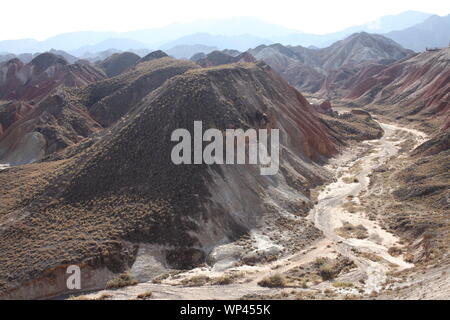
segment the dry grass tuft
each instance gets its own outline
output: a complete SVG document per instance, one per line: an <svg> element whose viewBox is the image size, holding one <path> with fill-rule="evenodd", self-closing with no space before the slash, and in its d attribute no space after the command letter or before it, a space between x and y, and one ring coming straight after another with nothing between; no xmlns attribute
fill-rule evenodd
<svg viewBox="0 0 450 320"><path fill-rule="evenodd" d="M273 288L279 288L286 287L286 281L285 277L279 274L277 274L267 277L260 281L258 283L259 286Z"/></svg>
<svg viewBox="0 0 450 320"><path fill-rule="evenodd" d="M142 293L137 295L137 298L140 299L146 299L152 297L153 293L153 292L149 290L147 291L146 291Z"/></svg>
<svg viewBox="0 0 450 320"><path fill-rule="evenodd" d="M138 284L138 281L132 277L129 273L123 273L118 276L118 277L108 281L106 285L106 288L111 289L115 289L129 286L133 286Z"/></svg>
<svg viewBox="0 0 450 320"><path fill-rule="evenodd" d="M355 226L347 222L344 222L342 227L335 229L336 233L342 237L347 238L351 238L364 239L368 238L369 235L367 230L363 225L359 225Z"/></svg>

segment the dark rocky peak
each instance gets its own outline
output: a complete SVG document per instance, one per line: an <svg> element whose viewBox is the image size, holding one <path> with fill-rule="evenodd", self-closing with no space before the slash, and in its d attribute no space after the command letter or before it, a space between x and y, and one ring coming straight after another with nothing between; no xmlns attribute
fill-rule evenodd
<svg viewBox="0 0 450 320"><path fill-rule="evenodd" d="M152 52L147 55L140 60L139 62L144 62L149 61L166 57L168 57L168 55L164 52L162 50L159 50Z"/></svg>
<svg viewBox="0 0 450 320"><path fill-rule="evenodd" d="M31 64L35 66L37 72L42 72L49 68L50 67L57 64L64 65L70 64L63 57L47 52L39 55L31 61Z"/></svg>

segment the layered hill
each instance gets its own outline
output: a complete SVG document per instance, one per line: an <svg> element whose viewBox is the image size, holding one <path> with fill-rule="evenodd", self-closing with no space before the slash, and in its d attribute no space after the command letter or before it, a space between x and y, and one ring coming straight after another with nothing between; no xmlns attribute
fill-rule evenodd
<svg viewBox="0 0 450 320"><path fill-rule="evenodd" d="M312 49L299 46L295 47L278 44L267 46L260 46L249 51L256 59L265 61L284 77L290 84L304 91L314 93L321 90L322 96L333 90L335 84L349 79L368 64L386 64L410 56L414 52L405 49L393 41L382 36L361 32L353 35L326 48L320 49Z"/></svg>
<svg viewBox="0 0 450 320"><path fill-rule="evenodd" d="M361 72L355 77L359 80L354 82L344 99L363 105L371 104L375 107L379 106L383 112L390 112L398 117L419 118L424 117L431 118L444 125L444 129L449 128L450 106L450 47L436 51L426 52L381 68L375 68L370 72Z"/></svg>
<svg viewBox="0 0 450 320"><path fill-rule="evenodd" d="M3 102L0 102L0 138L6 130L17 121L23 118L27 113L33 109L33 105L27 102L23 101L7 101Z"/></svg>
<svg viewBox="0 0 450 320"><path fill-rule="evenodd" d="M33 107L32 112L24 113L18 118L14 112L8 117L15 116L17 121L13 125L9 122L5 122L4 133L0 137L0 163L21 164L33 162L76 143L100 130L113 124L129 111L145 96L172 76L182 73L189 69L198 67L193 62L181 61L165 58L139 64L126 73L111 79L107 79L81 88L74 88L55 91Z"/></svg>
<svg viewBox="0 0 450 320"><path fill-rule="evenodd" d="M288 220L292 226L282 239L304 245L318 236L317 230L303 218L312 205L308 197L309 189L324 180L326 173L318 163L337 153L337 146L305 98L264 64L241 64L210 68L190 68L166 81L158 88L150 92L133 107L127 106L130 112L113 126L78 147L78 152L61 160L8 169L0 173L2 188L2 201L0 205L1 238L0 253L0 289L3 297L44 297L66 292L64 266L75 264L81 265L84 289L100 287L117 272L122 272L134 263L140 244L152 245L154 257L175 268L189 268L204 262L213 247L227 239L235 239L253 228L264 226L264 218ZM171 160L171 150L175 144L170 137L175 129L184 128L192 132L194 121L202 121L204 128L280 129L280 169L275 176L260 176L260 165L174 165ZM91 94L78 98L91 103L103 92L115 92L117 77L99 87L88 87ZM170 58L158 60L170 63Z"/></svg>
<svg viewBox="0 0 450 320"><path fill-rule="evenodd" d="M356 65L364 62L385 61L393 61L401 59L413 54L413 51L405 49L392 40L380 35L365 33L367 32L363 32L354 34L343 40L339 41L328 47L317 51L323 69L331 71L336 70L346 65Z"/></svg>
<svg viewBox="0 0 450 320"><path fill-rule="evenodd" d="M100 70L88 64L69 64L63 57L50 53L45 53L36 57L29 63L25 64L17 58L0 64L0 100L38 100L44 97L50 92L58 87L80 87L106 78L105 74Z"/></svg>

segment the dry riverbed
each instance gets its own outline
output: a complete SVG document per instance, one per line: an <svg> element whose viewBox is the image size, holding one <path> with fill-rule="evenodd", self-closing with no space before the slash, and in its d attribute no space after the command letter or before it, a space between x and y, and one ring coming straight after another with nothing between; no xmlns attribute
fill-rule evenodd
<svg viewBox="0 0 450 320"><path fill-rule="evenodd" d="M379 140L367 141L349 148L327 166L335 175L335 181L312 192L317 202L307 218L323 233L323 238L314 243L306 249L249 264L235 261L231 258L220 264L208 265L188 271L169 270L155 279L119 289L105 290L77 297L74 299L184 299L188 300L215 299L359 299L374 298L388 289L401 286L403 278L398 276L402 271L412 269L414 265L406 260L401 250L404 244L398 237L384 229L379 221L367 213L364 205L366 197L377 191L371 190L370 177L375 170L396 157L405 157L407 152L427 139L426 135L418 131L400 127L395 125L380 123L386 134ZM256 247L279 252L292 252L279 247L258 231L253 230L246 241ZM231 252L243 244L241 242L225 245L226 252ZM280 226L279 233L284 232Z"/></svg>

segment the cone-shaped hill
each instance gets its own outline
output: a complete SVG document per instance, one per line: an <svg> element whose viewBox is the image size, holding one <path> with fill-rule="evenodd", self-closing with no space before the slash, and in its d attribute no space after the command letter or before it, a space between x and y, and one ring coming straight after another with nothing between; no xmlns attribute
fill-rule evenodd
<svg viewBox="0 0 450 320"><path fill-rule="evenodd" d="M238 238L253 228L264 226L266 220L283 222L292 225L280 241L298 242L299 247L318 237L318 231L304 218L312 204L309 198L309 189L323 181L327 174L319 164L338 150L314 110L300 93L290 86L264 63L229 65L211 68L194 68L185 62L184 71L173 77L173 71L161 71L168 80L155 90L147 89L162 84L149 76L144 79L130 73L125 76L135 79L127 86L119 86L119 77L88 87L79 100L100 119L107 121L101 114L116 114L112 94L130 102L124 105L128 113L108 129L103 130L88 144L61 160L8 169L0 174L0 183L4 186L0 208L0 289L10 297L49 296L67 292L65 282L48 280L64 278L65 267L73 263L82 266L84 289L102 287L108 279L132 266L142 244L150 245L156 257L172 268L189 268L205 262L212 249L218 244ZM215 128L223 131L231 128L280 129L280 170L274 176L261 176L259 165L174 165L171 160L171 152L176 143L170 140L173 130L184 128L192 132L194 121L202 121L204 129ZM160 63L170 64L172 60L165 58ZM145 99L137 98L146 92Z"/></svg>

